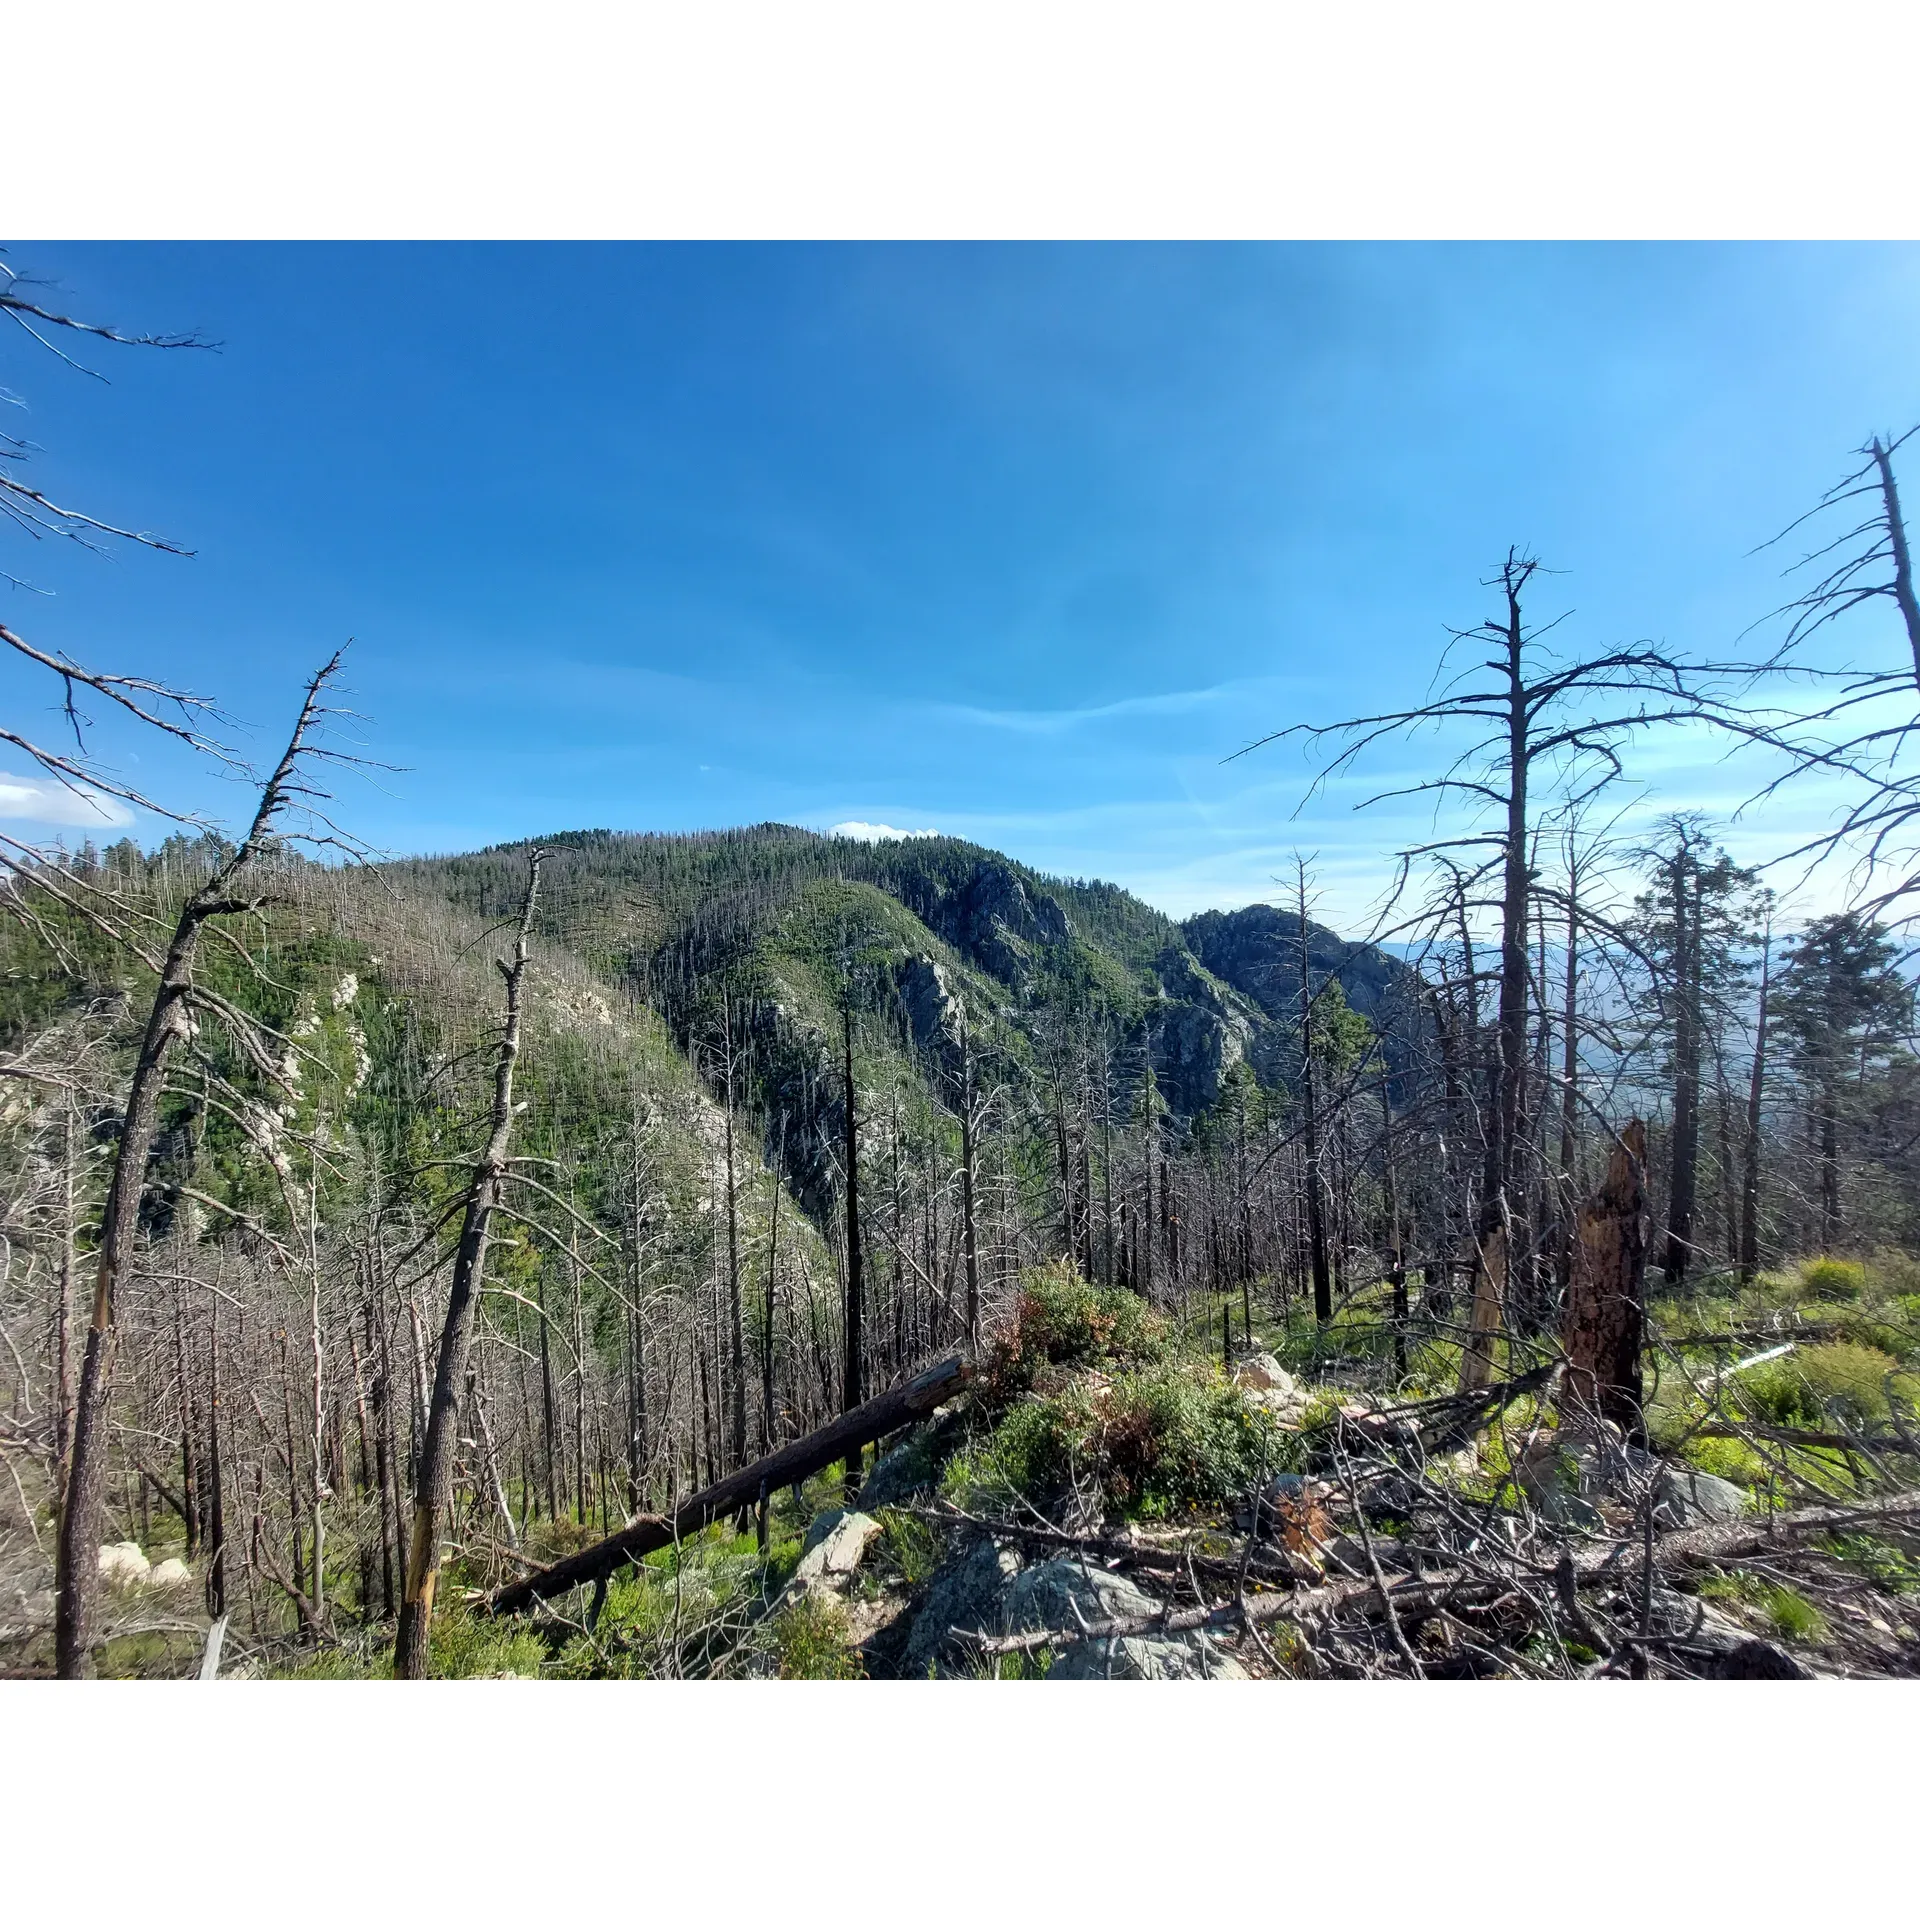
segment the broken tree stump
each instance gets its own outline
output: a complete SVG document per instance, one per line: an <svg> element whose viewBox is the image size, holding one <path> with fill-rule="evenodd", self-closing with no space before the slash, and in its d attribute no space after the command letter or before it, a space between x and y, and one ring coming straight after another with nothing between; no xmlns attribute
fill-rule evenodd
<svg viewBox="0 0 1920 1920"><path fill-rule="evenodd" d="M1611 1421L1630 1437L1644 1432L1641 1361L1648 1215L1645 1175L1646 1131L1642 1120L1629 1120L1612 1147L1605 1177L1597 1193L1580 1207L1561 1333L1567 1364L1565 1393L1569 1406L1597 1420Z"/></svg>

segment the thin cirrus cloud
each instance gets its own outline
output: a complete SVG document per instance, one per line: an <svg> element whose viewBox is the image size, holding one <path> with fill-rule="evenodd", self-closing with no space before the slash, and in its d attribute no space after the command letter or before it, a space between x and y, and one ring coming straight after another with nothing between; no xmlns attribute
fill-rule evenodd
<svg viewBox="0 0 1920 1920"><path fill-rule="evenodd" d="M0 776L0 818L21 819L45 825L97 828L130 825L134 817L130 810L114 798L50 781L15 775Z"/></svg>
<svg viewBox="0 0 1920 1920"><path fill-rule="evenodd" d="M1056 735L1083 725L1110 720L1185 712L1216 702L1233 690L1235 683L1223 683L1216 686L1127 698L1102 704L1064 709L995 709L964 705L942 705L937 711L948 717L1007 731L1039 735Z"/></svg>

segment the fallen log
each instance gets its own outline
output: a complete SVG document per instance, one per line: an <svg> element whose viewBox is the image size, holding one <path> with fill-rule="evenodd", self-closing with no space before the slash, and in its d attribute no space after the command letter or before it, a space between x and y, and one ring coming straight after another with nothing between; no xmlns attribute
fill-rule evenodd
<svg viewBox="0 0 1920 1920"><path fill-rule="evenodd" d="M972 1369L956 1354L940 1361L911 1380L852 1409L828 1425L752 1463L689 1497L669 1516L644 1516L605 1540L495 1591L487 1606L494 1615L517 1613L581 1585L603 1580L616 1571L757 1503L762 1494L800 1483L853 1451L921 1418L965 1388Z"/></svg>

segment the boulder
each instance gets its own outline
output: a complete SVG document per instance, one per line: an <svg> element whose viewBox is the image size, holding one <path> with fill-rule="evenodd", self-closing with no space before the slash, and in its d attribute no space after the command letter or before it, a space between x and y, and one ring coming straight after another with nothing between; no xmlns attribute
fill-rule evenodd
<svg viewBox="0 0 1920 1920"><path fill-rule="evenodd" d="M1067 1558L1055 1558L1026 1569L1013 1581L1006 1600L1007 1631L1015 1633L1137 1623L1143 1631L1108 1640L1075 1642L1057 1650L1046 1676L1051 1679L1246 1679L1247 1672L1202 1634L1155 1636L1150 1627L1162 1610L1159 1604L1125 1577Z"/></svg>
<svg viewBox="0 0 1920 1920"><path fill-rule="evenodd" d="M99 1549L99 1571L109 1581L118 1585L144 1585L150 1571L149 1562L137 1543L126 1541L112 1544L103 1544Z"/></svg>
<svg viewBox="0 0 1920 1920"><path fill-rule="evenodd" d="M1238 1363L1232 1376L1236 1385L1257 1392L1278 1392L1291 1397L1304 1397L1298 1382L1271 1354L1257 1349Z"/></svg>
<svg viewBox="0 0 1920 1920"><path fill-rule="evenodd" d="M962 1436L962 1409L952 1403L937 1410L931 1419L884 1451L863 1481L857 1504L865 1512L900 1503L935 1485L943 1461Z"/></svg>
<svg viewBox="0 0 1920 1920"><path fill-rule="evenodd" d="M1571 1440L1564 1431L1542 1430L1529 1436L1510 1456L1516 1488L1544 1519L1573 1528L1590 1529L1600 1525L1600 1513L1586 1495L1598 1481L1594 1449Z"/></svg>
<svg viewBox="0 0 1920 1920"><path fill-rule="evenodd" d="M1006 1589L1021 1570L1021 1556L984 1534L975 1534L970 1540L952 1541L918 1606L902 1660L902 1672L909 1677L926 1677L930 1668L951 1670L964 1655L949 1635L955 1626L975 1631L999 1631Z"/></svg>
<svg viewBox="0 0 1920 1920"><path fill-rule="evenodd" d="M953 1627L996 1635L1121 1625L1139 1628L1111 1641L1078 1641L1056 1650L1047 1677L1067 1679L1247 1679L1246 1670L1201 1633L1162 1637L1151 1630L1161 1605L1125 1577L1071 1558L1054 1558L1023 1567L1020 1556L981 1534L964 1548L952 1550L931 1583L910 1631L902 1667L909 1676L968 1674L975 1664L964 1644L948 1638Z"/></svg>
<svg viewBox="0 0 1920 1920"><path fill-rule="evenodd" d="M1746 1492L1733 1483L1712 1474L1669 1466L1665 1471L1654 1511L1655 1525L1676 1528L1706 1525L1739 1518L1749 1510Z"/></svg>
<svg viewBox="0 0 1920 1920"><path fill-rule="evenodd" d="M146 1578L146 1583L151 1590L172 1592L192 1585L193 1577L186 1563L178 1557L170 1557L152 1566Z"/></svg>
<svg viewBox="0 0 1920 1920"><path fill-rule="evenodd" d="M1655 1586L1648 1624L1653 1632L1695 1650L1717 1655L1725 1653L1748 1637L1748 1631L1696 1598L1667 1587Z"/></svg>
<svg viewBox="0 0 1920 1920"><path fill-rule="evenodd" d="M1814 1677L1782 1648L1761 1639L1746 1639L1723 1651L1716 1660L1709 1678L1733 1680L1809 1680Z"/></svg>
<svg viewBox="0 0 1920 1920"><path fill-rule="evenodd" d="M792 1583L795 1589L818 1581L842 1578L855 1572L871 1540L882 1532L881 1524L862 1512L828 1508L814 1517L804 1542L802 1556L795 1569Z"/></svg>
<svg viewBox="0 0 1920 1920"><path fill-rule="evenodd" d="M1062 1650L1048 1671L1047 1679L1190 1680L1246 1681L1251 1677L1240 1663L1214 1645L1204 1633L1165 1638L1129 1637L1102 1643L1081 1643Z"/></svg>

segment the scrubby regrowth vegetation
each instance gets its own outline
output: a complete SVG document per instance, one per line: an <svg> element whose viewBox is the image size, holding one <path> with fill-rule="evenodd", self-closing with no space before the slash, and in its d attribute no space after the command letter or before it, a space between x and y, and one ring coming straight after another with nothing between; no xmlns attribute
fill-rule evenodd
<svg viewBox="0 0 1920 1920"><path fill-rule="evenodd" d="M1441 800L1462 811L1401 866L1390 952L1316 925L1304 861L1285 904L1172 921L1113 886L1060 881L953 838L866 846L779 826L680 837L584 832L442 859L368 863L324 813L325 672L241 841L186 823L160 846L0 847L0 1330L5 1342L0 1634L12 1672L402 1677L1768 1677L1920 1671L1920 1067L1902 913L1918 883L1911 764L1920 627L1889 444L1837 499L1866 502L1848 569L1797 599L1773 656L1710 668L1644 648L1547 653L1527 613L1534 563L1508 556L1468 674L1441 703L1316 731L1343 772L1378 739L1428 725L1465 731ZM1843 814L1808 859L1859 858L1846 911L1802 914L1688 816L1634 846L1595 833L1595 802L1650 733L1680 725L1769 750L1771 777L1831 781ZM204 702L56 659L2 628L8 648L189 754L220 749ZM1812 633L1897 609L1896 667L1822 678L1824 715L1766 704ZM6 734L14 749L77 787L149 803L92 762Z"/></svg>

